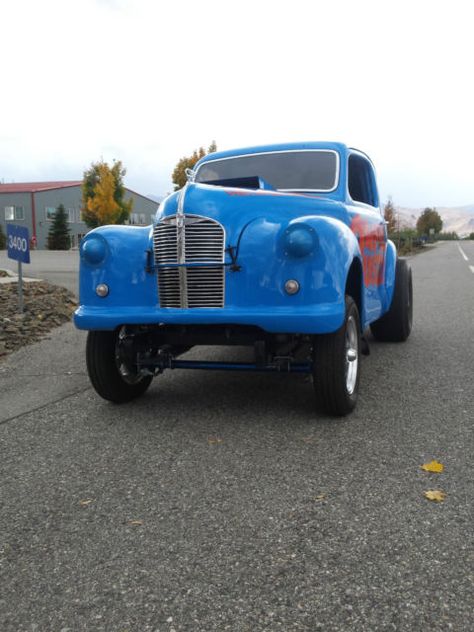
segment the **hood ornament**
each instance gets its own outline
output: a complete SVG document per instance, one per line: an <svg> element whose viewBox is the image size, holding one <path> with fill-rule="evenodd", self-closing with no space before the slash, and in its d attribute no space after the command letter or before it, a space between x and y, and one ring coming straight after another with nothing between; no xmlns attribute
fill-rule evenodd
<svg viewBox="0 0 474 632"><path fill-rule="evenodd" d="M187 168L185 169L185 173L188 182L194 182L195 180L196 173L193 169L189 168Z"/></svg>

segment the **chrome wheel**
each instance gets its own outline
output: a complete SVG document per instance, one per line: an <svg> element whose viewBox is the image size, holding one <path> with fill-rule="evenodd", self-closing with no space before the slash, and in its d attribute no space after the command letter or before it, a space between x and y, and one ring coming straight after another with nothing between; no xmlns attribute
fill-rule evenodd
<svg viewBox="0 0 474 632"><path fill-rule="evenodd" d="M345 341L346 349L346 388L349 395L353 394L357 381L359 357L359 338L357 328L357 324L353 316L350 316L347 321Z"/></svg>
<svg viewBox="0 0 474 632"><path fill-rule="evenodd" d="M360 320L357 305L351 296L345 296L345 302L346 312L344 322L336 332L323 335L316 335L313 339L313 381L318 409L335 416L348 415L354 408L357 401L361 368L360 353Z"/></svg>

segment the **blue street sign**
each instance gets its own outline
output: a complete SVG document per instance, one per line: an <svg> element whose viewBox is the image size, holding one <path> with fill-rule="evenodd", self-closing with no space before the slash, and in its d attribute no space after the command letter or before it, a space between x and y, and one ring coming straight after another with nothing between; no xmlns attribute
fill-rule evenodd
<svg viewBox="0 0 474 632"><path fill-rule="evenodd" d="M21 226L7 223L7 241L8 257L23 263L30 263L29 237L28 228Z"/></svg>

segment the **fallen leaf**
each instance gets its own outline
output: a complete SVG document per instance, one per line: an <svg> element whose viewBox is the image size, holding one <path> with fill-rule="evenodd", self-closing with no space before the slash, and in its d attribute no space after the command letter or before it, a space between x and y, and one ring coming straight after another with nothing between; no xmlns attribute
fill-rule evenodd
<svg viewBox="0 0 474 632"><path fill-rule="evenodd" d="M84 500L80 500L79 504L82 506L86 506L93 502L93 499L82 499Z"/></svg>
<svg viewBox="0 0 474 632"><path fill-rule="evenodd" d="M446 497L446 493L441 490L428 490L430 491L425 491L424 494L427 499L431 501L438 502L442 502L444 501Z"/></svg>
<svg viewBox="0 0 474 632"><path fill-rule="evenodd" d="M208 444L211 445L219 444L223 442L223 439L218 437L208 437Z"/></svg>
<svg viewBox="0 0 474 632"><path fill-rule="evenodd" d="M134 526L139 526L143 525L143 521L141 520L129 520L128 523L129 525Z"/></svg>
<svg viewBox="0 0 474 632"><path fill-rule="evenodd" d="M438 473L442 472L444 469L444 465L441 463L435 460L434 460L429 463L423 464L421 467L424 471Z"/></svg>

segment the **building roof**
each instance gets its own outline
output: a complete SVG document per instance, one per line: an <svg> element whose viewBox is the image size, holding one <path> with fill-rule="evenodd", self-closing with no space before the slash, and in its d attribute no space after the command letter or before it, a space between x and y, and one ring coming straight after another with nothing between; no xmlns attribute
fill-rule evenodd
<svg viewBox="0 0 474 632"><path fill-rule="evenodd" d="M0 193L31 193L77 186L82 186L82 180L79 181L54 181L40 182L18 183L0 183ZM159 206L159 202L151 198L125 187L125 190L149 201Z"/></svg>
<svg viewBox="0 0 474 632"><path fill-rule="evenodd" d="M58 189L81 185L83 181L50 181L46 182L15 183L6 183L4 184L0 183L0 193L26 193L50 190L53 189Z"/></svg>

